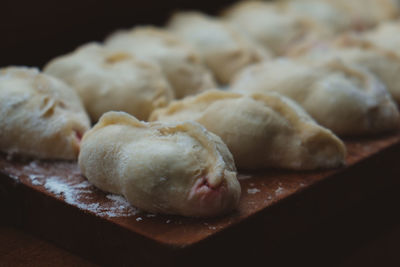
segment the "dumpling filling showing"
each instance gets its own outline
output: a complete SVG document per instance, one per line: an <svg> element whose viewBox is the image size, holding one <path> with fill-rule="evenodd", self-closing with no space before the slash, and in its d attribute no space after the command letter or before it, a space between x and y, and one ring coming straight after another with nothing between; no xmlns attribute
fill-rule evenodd
<svg viewBox="0 0 400 267"><path fill-rule="evenodd" d="M233 158L227 147L220 138L206 130L196 122L168 123L144 123L125 113L109 112L102 116L98 123L83 138L79 162L82 173L87 179L102 190L123 195L132 205L149 212L180 215L195 217L207 217L220 215L232 211L237 207L240 196L240 187Z"/></svg>
<svg viewBox="0 0 400 267"><path fill-rule="evenodd" d="M61 81L48 75L41 74L36 68L16 67L0 69L0 150L9 153L29 156L44 159L61 159L72 160L77 158L82 135L90 128L90 121L76 92Z"/></svg>

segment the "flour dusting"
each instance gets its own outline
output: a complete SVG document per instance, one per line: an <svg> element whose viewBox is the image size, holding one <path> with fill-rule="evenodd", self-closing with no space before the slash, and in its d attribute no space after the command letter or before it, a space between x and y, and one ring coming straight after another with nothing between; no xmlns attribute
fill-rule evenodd
<svg viewBox="0 0 400 267"><path fill-rule="evenodd" d="M279 186L275 191L275 194L278 195L282 194L284 190L285 189Z"/></svg>
<svg viewBox="0 0 400 267"><path fill-rule="evenodd" d="M133 207L121 196L110 194L99 194L99 191L90 183L82 177L78 167L72 163L61 163L56 166L57 171L65 169L64 173L68 173L67 176L58 176L53 170L49 170L45 163L35 160L28 163L21 168L8 168L4 169L9 173L8 176L19 182L27 179L33 186L42 187L51 193L63 198L65 202L84 210L92 212L99 216L106 217L128 217L138 214L139 210Z"/></svg>
<svg viewBox="0 0 400 267"><path fill-rule="evenodd" d="M94 199L93 190L93 186L89 182L85 181L78 183L69 182L60 177L54 176L46 179L44 183L46 190L54 194L63 196L64 201L83 210L90 211L100 216L111 217L126 217L136 215L139 211L133 207L121 196L110 194L106 196L107 201L106 201L101 204Z"/></svg>
<svg viewBox="0 0 400 267"><path fill-rule="evenodd" d="M63 194L66 200L68 200L72 197L73 191L69 188L67 184L60 182L58 177L51 177L47 179L44 185L44 186L48 191L58 195L59 194Z"/></svg>
<svg viewBox="0 0 400 267"><path fill-rule="evenodd" d="M250 194L255 194L259 192L260 192L260 190L256 188L249 188L251 189L247 189L247 193Z"/></svg>

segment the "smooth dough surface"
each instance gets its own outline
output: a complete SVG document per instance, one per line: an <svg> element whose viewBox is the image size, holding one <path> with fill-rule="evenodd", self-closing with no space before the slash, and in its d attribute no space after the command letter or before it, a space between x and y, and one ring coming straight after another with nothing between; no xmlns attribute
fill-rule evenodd
<svg viewBox="0 0 400 267"><path fill-rule="evenodd" d="M318 42L301 47L289 54L291 57L302 60L320 63L326 61L331 61L334 59L339 59L350 64L355 64L367 69L383 82L389 92L397 103L400 103L400 56L390 51L378 47L370 42L351 35L344 35L331 42Z"/></svg>
<svg viewBox="0 0 400 267"><path fill-rule="evenodd" d="M394 19L399 16L400 12L400 2L397 0L319 0L329 4L343 11L344 14L351 17L352 23L355 29L364 30L374 26L384 21Z"/></svg>
<svg viewBox="0 0 400 267"><path fill-rule="evenodd" d="M224 19L241 32L246 35L252 40L267 49L272 51L277 56L284 54L289 48L297 43L310 38L319 38L328 34L322 26L304 16L300 16L288 10L283 10L275 4L277 3L260 1L243 1L236 4L224 12Z"/></svg>
<svg viewBox="0 0 400 267"><path fill-rule="evenodd" d="M106 40L106 46L110 48L128 52L137 57L151 60L155 63L159 64L175 92L176 98L181 98L187 95L195 94L202 91L217 87L212 74L204 65L199 54L189 45L177 36L165 30L143 25L142 27L136 27L131 30L125 31L120 31L113 34Z"/></svg>
<svg viewBox="0 0 400 267"><path fill-rule="evenodd" d="M239 169L284 168L302 170L337 167L344 163L346 151L344 144L329 130L317 125L302 108L286 97L273 93L243 95L224 91L210 90L199 95L172 102L168 107L154 111L149 120L176 121L194 120L205 126L208 130L220 136L232 153Z"/></svg>
<svg viewBox="0 0 400 267"><path fill-rule="evenodd" d="M174 94L168 82L164 77L159 67L155 64L138 59L128 53L119 51L111 51L96 43L90 43L79 48L75 51L69 54L54 59L48 63L44 70L45 73L52 75L64 81L77 91L81 98L89 114L93 121L97 121L104 112L111 111L123 111L131 114L141 120L147 120L151 112L156 108L165 106L174 98Z"/></svg>
<svg viewBox="0 0 400 267"><path fill-rule="evenodd" d="M303 17L305 16L319 24L329 32L332 34L337 34L343 32L352 28L352 22L349 15L348 16L340 9L331 4L326 1L314 0L289 0L287 1L282 1L278 2L278 7L291 12L299 16Z"/></svg>
<svg viewBox="0 0 400 267"><path fill-rule="evenodd" d="M227 84L231 81L238 71L251 64L270 58L271 54L267 52L253 43L243 35L225 22L198 12L181 12L175 14L171 19L168 25L169 30L181 37L194 46L198 50L207 66L211 69L218 81L223 84Z"/></svg>
<svg viewBox="0 0 400 267"><path fill-rule="evenodd" d="M363 37L378 47L386 49L400 56L400 20L395 20L397 21L393 21L382 23L372 30L363 34Z"/></svg>
<svg viewBox="0 0 400 267"><path fill-rule="evenodd" d="M40 73L36 68L16 67L0 68L0 150L4 152L29 156L44 159L65 159L70 160L78 158L80 140L85 131L89 130L90 124L89 119L78 96L74 90L56 78Z"/></svg>
<svg viewBox="0 0 400 267"><path fill-rule="evenodd" d="M52 75L64 81L77 91L81 98L89 114L93 121L97 121L104 112L111 111L124 111L135 116L141 120L147 120L151 112L156 108L166 106L174 97L174 93L158 66L147 61L140 60L125 52L111 51L96 43L90 43L79 48L70 54L56 58L49 62L43 72Z"/></svg>
<svg viewBox="0 0 400 267"><path fill-rule="evenodd" d="M119 112L108 112L102 116L98 123L83 138L81 151L79 157L79 165L84 176L96 186L105 191L123 195L132 205L149 212L199 217L216 216L231 211L237 207L240 196L240 188L232 155L219 137L207 131L200 125L194 122L172 123L144 123L125 113Z"/></svg>
<svg viewBox="0 0 400 267"><path fill-rule="evenodd" d="M369 72L356 66L345 63L339 60L335 60L318 64L309 64L286 59L279 59L249 67L239 74L232 86L232 91L247 93L275 91L291 98L297 102L319 123L339 135L361 135L378 133L396 129L399 125L399 113L395 103L383 84Z"/></svg>

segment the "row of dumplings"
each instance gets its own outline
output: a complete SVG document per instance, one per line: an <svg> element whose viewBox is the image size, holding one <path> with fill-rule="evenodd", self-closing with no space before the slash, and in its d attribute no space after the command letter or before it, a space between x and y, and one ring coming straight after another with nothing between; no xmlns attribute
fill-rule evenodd
<svg viewBox="0 0 400 267"><path fill-rule="evenodd" d="M95 43L86 44L71 53L51 60L44 68L43 73L34 68L12 67L0 69L0 150L39 158L72 160L77 158L83 174L95 185L105 191L124 195L133 205L150 212L196 216L212 216L227 212L237 207L240 196L240 187L236 175L236 167L241 170L276 168L303 170L338 167L345 164L346 147L337 136L357 136L397 130L400 118L396 102L400 102L400 49L400 22L386 21L398 17L399 3L390 0L338 1L293 0L276 2L248 1L239 3L225 11L220 19L196 12L182 12L174 15L165 29L143 26L112 34L103 44ZM90 130L90 121L98 123Z"/></svg>

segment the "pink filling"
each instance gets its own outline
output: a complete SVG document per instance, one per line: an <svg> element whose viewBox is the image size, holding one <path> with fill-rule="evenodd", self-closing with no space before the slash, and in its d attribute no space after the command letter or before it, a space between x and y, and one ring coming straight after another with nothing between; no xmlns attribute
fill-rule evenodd
<svg viewBox="0 0 400 267"><path fill-rule="evenodd" d="M74 133L75 131L75 136L78 141L79 144L82 139L83 135L80 131L79 131L75 130Z"/></svg>
<svg viewBox="0 0 400 267"><path fill-rule="evenodd" d="M208 207L216 205L218 206L220 204L225 192L226 192L226 188L227 187L222 184L220 184L215 187L211 186L208 181L206 177L202 177L197 180L190 193L189 198L190 199L194 198L198 198L201 202L199 203L201 207Z"/></svg>

